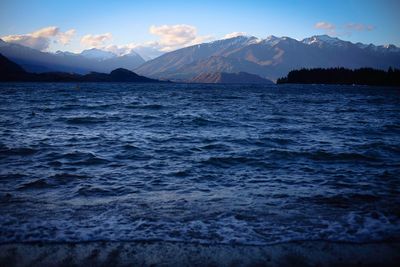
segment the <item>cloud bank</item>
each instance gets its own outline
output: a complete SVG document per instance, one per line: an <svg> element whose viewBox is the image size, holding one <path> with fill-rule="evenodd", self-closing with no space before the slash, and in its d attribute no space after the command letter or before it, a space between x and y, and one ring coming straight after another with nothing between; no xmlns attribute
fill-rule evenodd
<svg viewBox="0 0 400 267"><path fill-rule="evenodd" d="M367 25L359 23L348 23L346 26L347 29L355 31L370 31L374 30L374 26L372 25Z"/></svg>
<svg viewBox="0 0 400 267"><path fill-rule="evenodd" d="M42 51L47 50L50 45L52 40L59 42L64 45L68 44L75 34L76 31L73 28L65 32L61 32L59 28L55 26L49 26L27 34L14 35L10 35L1 37L4 41L18 44Z"/></svg>
<svg viewBox="0 0 400 267"><path fill-rule="evenodd" d="M123 45L105 45L105 43L112 39L110 33L107 37L106 34L100 35L86 35L81 39L81 43L87 46L97 47L114 53L118 55L123 55L131 53L133 50L142 56L146 60L148 60L159 56L166 52L172 51L181 48L209 41L214 39L211 35L199 36L197 32L197 28L193 26L184 24L178 24L176 25L164 25L158 26L152 25L149 29L149 33L158 36L158 40L139 43L131 43Z"/></svg>
<svg viewBox="0 0 400 267"><path fill-rule="evenodd" d="M335 36L351 35L354 32L371 31L375 29L374 25L370 25L359 23L349 23L343 26L338 27L332 23L321 21L322 22L317 22L314 26L314 28L322 30L327 34Z"/></svg>
<svg viewBox="0 0 400 267"><path fill-rule="evenodd" d="M112 34L110 33L105 33L103 34L93 35L91 34L85 35L81 38L80 42L84 47L93 48L102 48L108 42L112 40Z"/></svg>
<svg viewBox="0 0 400 267"><path fill-rule="evenodd" d="M198 36L196 27L190 25L182 24L172 25L151 26L149 30L150 33L159 36L159 41L157 41L157 45L159 46L161 51L165 51L165 52L174 50L180 48L201 43L213 39L213 37L209 35L205 36Z"/></svg>

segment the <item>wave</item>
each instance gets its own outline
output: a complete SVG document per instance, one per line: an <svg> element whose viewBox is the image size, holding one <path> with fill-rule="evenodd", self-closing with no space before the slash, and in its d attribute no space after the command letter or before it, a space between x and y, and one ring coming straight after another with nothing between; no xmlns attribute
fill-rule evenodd
<svg viewBox="0 0 400 267"><path fill-rule="evenodd" d="M226 168L236 166L246 165L251 166L265 168L271 168L271 164L265 161L259 160L254 158L241 156L227 156L223 157L221 156L218 156L214 157L209 157L208 159L200 161L201 164L206 165L210 165L218 167Z"/></svg>
<svg viewBox="0 0 400 267"><path fill-rule="evenodd" d="M54 186L50 184L44 179L38 179L36 180L22 184L19 188L20 190L37 189L44 189L53 187Z"/></svg>
<svg viewBox="0 0 400 267"><path fill-rule="evenodd" d="M39 152L39 151L40 150L29 147L14 147L10 148L5 146L1 147L0 148L0 157L15 156L30 156Z"/></svg>
<svg viewBox="0 0 400 267"><path fill-rule="evenodd" d="M266 152L266 154L269 158L280 159L287 159L285 160L300 158L306 158L317 161L322 161L351 162L364 161L371 162L369 161L375 162L380 160L378 158L360 153L352 152L344 152L336 153L322 150L314 151L306 151L298 150L300 151L274 149Z"/></svg>
<svg viewBox="0 0 400 267"><path fill-rule="evenodd" d="M125 108L130 109L140 109L155 110L159 110L165 108L165 106L160 104L141 104L134 102L136 103L125 105Z"/></svg>
<svg viewBox="0 0 400 267"><path fill-rule="evenodd" d="M105 117L99 117L87 116L83 116L81 117L74 117L65 119L65 122L68 124L92 124L105 123L109 120Z"/></svg>

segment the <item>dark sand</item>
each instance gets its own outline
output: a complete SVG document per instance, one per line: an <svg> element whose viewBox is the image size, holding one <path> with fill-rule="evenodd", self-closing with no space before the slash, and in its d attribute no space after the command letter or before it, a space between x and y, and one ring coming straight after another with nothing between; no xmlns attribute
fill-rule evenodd
<svg viewBox="0 0 400 267"><path fill-rule="evenodd" d="M308 241L304 242L294 242L263 246L223 245L206 245L186 243L162 242L98 242L76 243L13 243L0 245L0 266L93 266L400 266L400 243L380 243L358 244L317 241Z"/></svg>

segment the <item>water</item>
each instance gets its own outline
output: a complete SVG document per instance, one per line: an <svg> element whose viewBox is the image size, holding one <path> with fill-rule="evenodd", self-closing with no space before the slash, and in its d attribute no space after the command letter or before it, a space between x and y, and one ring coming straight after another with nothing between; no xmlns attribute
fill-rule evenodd
<svg viewBox="0 0 400 267"><path fill-rule="evenodd" d="M286 86L179 85L83 84L79 89L73 84L0 84L0 242L118 240L163 240L208 243L249 244L259 245L294 240L324 240L358 242L400 240L400 95L398 90L388 88L298 85Z"/></svg>

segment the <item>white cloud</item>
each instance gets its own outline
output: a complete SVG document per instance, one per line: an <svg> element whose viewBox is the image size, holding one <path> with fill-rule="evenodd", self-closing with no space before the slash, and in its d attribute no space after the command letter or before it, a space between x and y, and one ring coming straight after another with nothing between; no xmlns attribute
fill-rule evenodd
<svg viewBox="0 0 400 267"><path fill-rule="evenodd" d="M209 41L215 39L210 35L202 36L197 35L197 31L196 27L190 25L180 24L178 25L170 25L152 26L148 29L150 33L158 36L159 40L140 43L131 43L123 45L105 45L104 43L111 39L111 34L95 35L86 35L81 39L81 43L86 46L90 46L100 48L104 50L109 51L121 56L122 55L128 54L132 51L136 52L146 60L152 59L170 51L189 46Z"/></svg>
<svg viewBox="0 0 400 267"><path fill-rule="evenodd" d="M227 34L222 38L225 39L233 38L235 37L248 35L247 34L246 32L233 32L228 34Z"/></svg>
<svg viewBox="0 0 400 267"><path fill-rule="evenodd" d="M28 35L30 35L34 37L52 37L56 36L59 32L59 28L54 26L50 26L50 27L43 28L34 32Z"/></svg>
<svg viewBox="0 0 400 267"><path fill-rule="evenodd" d="M52 40L59 41L64 45L68 44L70 39L72 38L75 33L74 28L66 32L61 32L58 27L54 26L50 26L38 30L34 32L26 34L16 35L10 35L1 37L5 42L15 43L36 49L42 51L48 49Z"/></svg>
<svg viewBox="0 0 400 267"><path fill-rule="evenodd" d="M320 21L322 22L317 22L314 26L314 28L322 30L324 30L326 34L334 36L338 35L336 30L336 26L334 24L327 22L326 22Z"/></svg>
<svg viewBox="0 0 400 267"><path fill-rule="evenodd" d="M318 29L329 30L335 30L336 26L330 23L326 22L318 22L313 26Z"/></svg>
<svg viewBox="0 0 400 267"><path fill-rule="evenodd" d="M73 37L75 35L76 31L75 29L71 29L63 33L61 31L59 34L59 42L64 45L68 45Z"/></svg>
<svg viewBox="0 0 400 267"><path fill-rule="evenodd" d="M370 31L374 30L374 26L372 25L367 25L359 23L348 23L346 26L346 27L348 30L359 31Z"/></svg>
<svg viewBox="0 0 400 267"><path fill-rule="evenodd" d="M313 26L318 29L323 30L328 34L331 35L342 36L346 35L349 36L355 31L359 31L357 32L364 31L370 31L374 30L374 26L360 23L350 23L336 27L337 26L328 22L318 22Z"/></svg>
<svg viewBox="0 0 400 267"><path fill-rule="evenodd" d="M178 25L170 25L154 26L154 25L150 27L149 32L160 37L160 41L159 41L161 45L170 46L175 46L184 45L190 42L196 38L197 32L196 28L193 26L182 24Z"/></svg>
<svg viewBox="0 0 400 267"><path fill-rule="evenodd" d="M33 32L25 34L20 34L3 36L0 38L9 43L14 43L30 47L39 50L45 50L49 48L51 40L58 41L64 45L68 44L69 41L75 33L74 29L69 30L65 32L61 32L59 28L55 26L48 26L50 27L43 28Z"/></svg>
<svg viewBox="0 0 400 267"><path fill-rule="evenodd" d="M82 37L80 41L83 46L91 48L100 48L104 46L105 44L106 43L112 40L112 34L110 33L103 33L105 34L101 34L95 35L89 34Z"/></svg>
<svg viewBox="0 0 400 267"><path fill-rule="evenodd" d="M159 36L160 40L157 42L160 47L160 51L165 51L165 52L174 50L180 48L201 43L207 41L214 39L212 36L198 36L196 27L190 25L182 24L178 25L171 25L151 26L149 30L150 33Z"/></svg>

